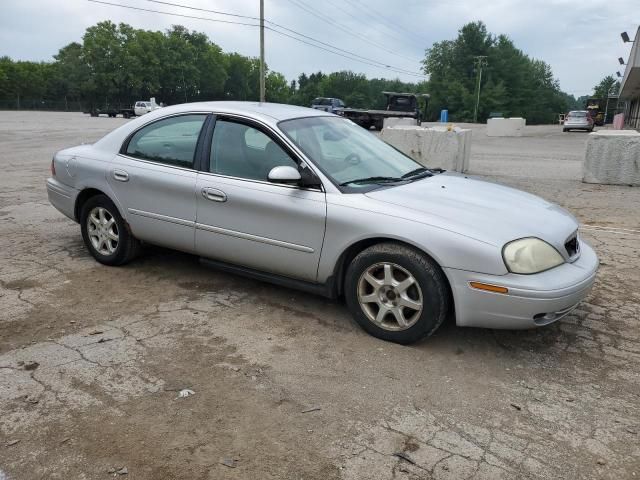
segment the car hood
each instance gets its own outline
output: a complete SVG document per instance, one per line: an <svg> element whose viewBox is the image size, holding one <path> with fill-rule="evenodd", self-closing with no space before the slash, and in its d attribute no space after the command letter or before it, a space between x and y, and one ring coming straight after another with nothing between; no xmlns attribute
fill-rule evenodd
<svg viewBox="0 0 640 480"><path fill-rule="evenodd" d="M564 243L578 229L578 223L574 217L564 209L537 196L508 187L472 178L459 174L447 172L406 184L372 191L365 194L369 198L414 211L413 219L496 245L501 248L504 244L515 239L526 237L538 237L552 244L566 257Z"/></svg>

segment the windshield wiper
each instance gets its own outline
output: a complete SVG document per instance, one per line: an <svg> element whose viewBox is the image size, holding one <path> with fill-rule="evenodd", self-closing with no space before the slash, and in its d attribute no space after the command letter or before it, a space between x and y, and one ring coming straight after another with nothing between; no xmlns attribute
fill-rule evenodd
<svg viewBox="0 0 640 480"><path fill-rule="evenodd" d="M423 167L421 167L410 171L407 173L403 174L401 178L405 179L411 177L413 177L417 175L422 174L426 172L430 173L429 170Z"/></svg>
<svg viewBox="0 0 640 480"><path fill-rule="evenodd" d="M442 173L446 170L439 168L430 168L420 167L405 174L400 178L410 180L416 180L436 175L437 174Z"/></svg>
<svg viewBox="0 0 640 480"><path fill-rule="evenodd" d="M386 183L399 182L405 180L399 177L377 176L371 176L373 177L368 177L357 179L350 180L342 183L341 182L340 186L345 186L354 183L360 184L369 183Z"/></svg>

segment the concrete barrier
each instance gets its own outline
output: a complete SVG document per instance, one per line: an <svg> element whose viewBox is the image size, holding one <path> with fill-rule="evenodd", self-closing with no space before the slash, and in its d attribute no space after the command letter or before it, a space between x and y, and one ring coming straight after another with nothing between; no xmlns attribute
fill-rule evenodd
<svg viewBox="0 0 640 480"><path fill-rule="evenodd" d="M464 173L469 167L472 131L458 128L449 129L445 127L436 127L428 128L417 126L397 126L383 129L380 135L382 139L412 158L422 165L429 168L440 168Z"/></svg>
<svg viewBox="0 0 640 480"><path fill-rule="evenodd" d="M417 120L413 118L401 117L389 117L383 119L383 128L387 128L397 126L417 126Z"/></svg>
<svg viewBox="0 0 640 480"><path fill-rule="evenodd" d="M526 120L523 118L516 117L512 118L492 118L487 120L487 136L494 137L515 137L522 136L526 125Z"/></svg>
<svg viewBox="0 0 640 480"><path fill-rule="evenodd" d="M640 133L630 130L603 130L589 134L583 167L583 182L588 183L620 185L640 186Z"/></svg>

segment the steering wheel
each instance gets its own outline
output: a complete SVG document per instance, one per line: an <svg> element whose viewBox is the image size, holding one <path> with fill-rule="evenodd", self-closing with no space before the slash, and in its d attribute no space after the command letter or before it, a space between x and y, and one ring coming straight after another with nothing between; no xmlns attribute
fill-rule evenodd
<svg viewBox="0 0 640 480"><path fill-rule="evenodd" d="M351 153L344 158L344 161L352 165L358 165L361 161L360 156L356 153Z"/></svg>

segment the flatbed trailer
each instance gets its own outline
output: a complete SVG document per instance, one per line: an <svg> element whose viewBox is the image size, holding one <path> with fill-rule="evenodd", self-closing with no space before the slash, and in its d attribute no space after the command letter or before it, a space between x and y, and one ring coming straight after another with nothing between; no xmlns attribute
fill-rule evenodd
<svg viewBox="0 0 640 480"><path fill-rule="evenodd" d="M94 108L89 111L85 112L89 114L93 117L97 117L101 115L106 115L109 117L115 118L119 115L126 119L136 117L133 107L127 108L110 108L108 107L103 109L99 108Z"/></svg>
<svg viewBox="0 0 640 480"><path fill-rule="evenodd" d="M429 95L425 94L386 92L381 92L385 95L387 102L387 108L383 110L377 110L373 109L369 110L361 109L346 108L340 113L345 117L364 128L369 129L373 126L377 130L383 129L384 119L394 117L415 119L417 126L423 118L423 114L426 110ZM424 99L424 105L421 110L418 99Z"/></svg>

